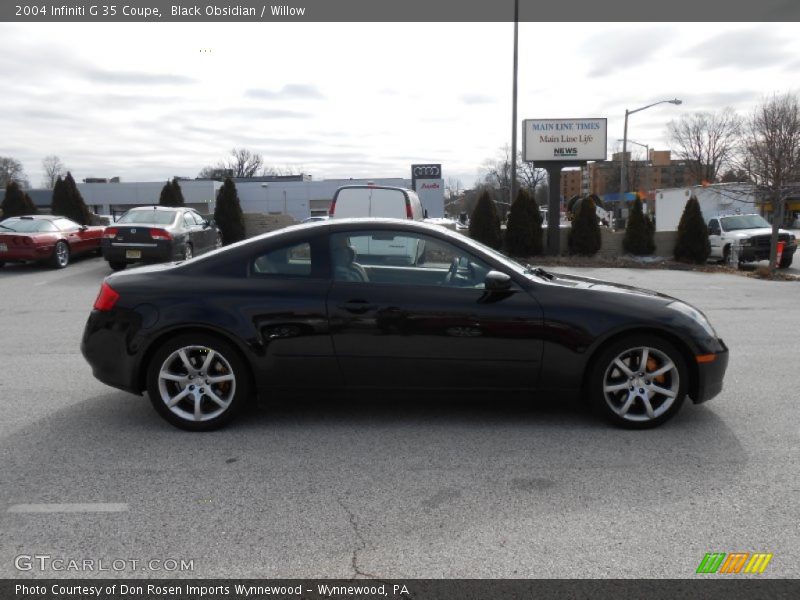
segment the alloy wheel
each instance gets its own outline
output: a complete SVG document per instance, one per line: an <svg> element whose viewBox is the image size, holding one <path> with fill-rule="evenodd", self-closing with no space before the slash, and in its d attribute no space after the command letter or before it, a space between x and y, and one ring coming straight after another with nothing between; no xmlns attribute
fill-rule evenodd
<svg viewBox="0 0 800 600"><path fill-rule="evenodd" d="M230 407L236 392L236 378L232 366L222 353L208 347L196 345L182 347L174 351L163 361L158 374L158 388L160 399L170 412L183 420L198 422L208 421L224 414Z"/></svg>
<svg viewBox="0 0 800 600"><path fill-rule="evenodd" d="M668 355L657 348L642 346L627 349L616 356L606 368L603 378L603 396L607 405L619 418L636 423L643 423L657 419L666 413L679 397L680 385L680 376L678 367Z"/></svg>

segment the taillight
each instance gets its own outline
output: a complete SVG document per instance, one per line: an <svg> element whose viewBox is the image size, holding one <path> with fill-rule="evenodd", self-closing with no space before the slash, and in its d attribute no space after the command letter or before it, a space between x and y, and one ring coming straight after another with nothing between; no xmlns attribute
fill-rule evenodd
<svg viewBox="0 0 800 600"><path fill-rule="evenodd" d="M336 203L336 199L334 198L331 204L330 210L329 211L329 215L330 217L334 216L335 209Z"/></svg>
<svg viewBox="0 0 800 600"><path fill-rule="evenodd" d="M113 238L117 236L118 232L118 228L114 227L107 227L104 231L103 237L106 238Z"/></svg>
<svg viewBox="0 0 800 600"><path fill-rule="evenodd" d="M120 296L108 283L103 282L93 307L95 310L104 311L109 311L113 308Z"/></svg>
<svg viewBox="0 0 800 600"><path fill-rule="evenodd" d="M413 214L411 205L410 201L406 198L406 215L408 219L413 219Z"/></svg>
<svg viewBox="0 0 800 600"><path fill-rule="evenodd" d="M169 232L163 229L153 228L149 229L150 237L155 240L171 240L172 236Z"/></svg>

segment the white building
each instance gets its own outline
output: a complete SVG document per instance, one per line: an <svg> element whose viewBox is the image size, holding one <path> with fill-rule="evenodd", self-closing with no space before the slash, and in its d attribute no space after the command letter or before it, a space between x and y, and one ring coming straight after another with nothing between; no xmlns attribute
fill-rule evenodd
<svg viewBox="0 0 800 600"><path fill-rule="evenodd" d="M361 185L370 183L389 186L411 188L413 180L402 178L349 179L335 179L315 181L305 177L300 177L294 181L283 178L273 181L258 180L254 181L238 180L236 186L243 213L288 214L299 222L311 215L326 215L335 192L343 185ZM77 186L87 205L97 214L119 214L130 207L157 204L165 182L81 183ZM223 183L213 180L179 180L185 203L203 214L213 214L215 205L216 195ZM430 217L444 217L444 181L440 179L418 180L418 194L423 205Z"/></svg>
<svg viewBox="0 0 800 600"><path fill-rule="evenodd" d="M676 231L687 202L693 194L697 199L706 224L713 217L725 214L746 214L758 212L752 185L745 183L728 183L724 184L713 184L706 186L694 186L681 188L659 189L655 190L655 219L656 231Z"/></svg>

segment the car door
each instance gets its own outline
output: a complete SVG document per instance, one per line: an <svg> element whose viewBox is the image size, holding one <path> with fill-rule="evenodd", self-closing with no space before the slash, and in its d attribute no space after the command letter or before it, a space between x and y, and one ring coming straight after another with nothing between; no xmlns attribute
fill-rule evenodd
<svg viewBox="0 0 800 600"><path fill-rule="evenodd" d="M709 237L709 241L711 249L711 256L718 257L723 257L723 242L721 229L719 219L714 218L709 221L708 225Z"/></svg>
<svg viewBox="0 0 800 600"><path fill-rule="evenodd" d="M400 389L533 389L537 384L542 352L541 309L532 297L515 284L505 292L488 292L483 281L492 267L488 261L450 242L432 235L398 230L360 230L332 234L330 241L332 280L327 306L334 347L347 387L357 389L387 388ZM359 257L356 248L369 249L370 254ZM397 248L407 248L408 254L402 257L397 254Z"/></svg>
<svg viewBox="0 0 800 600"><path fill-rule="evenodd" d="M198 225L190 211L187 211L182 214L182 228L184 232L185 238L184 242L190 242L192 245L193 251L195 255L202 254L204 247L202 232L200 226Z"/></svg>
<svg viewBox="0 0 800 600"><path fill-rule="evenodd" d="M215 247L216 233L210 225L209 221L203 217L198 213L194 211L190 211L190 212L197 224L198 228L198 237L201 241L202 245L202 252L206 252Z"/></svg>
<svg viewBox="0 0 800 600"><path fill-rule="evenodd" d="M62 232L70 247L70 252L74 255L80 254L89 250L92 243L89 239L89 236L81 229L81 225L69 219L63 218L54 219L55 226Z"/></svg>
<svg viewBox="0 0 800 600"><path fill-rule="evenodd" d="M302 237L276 245L268 245L252 254L248 264L248 293L253 297L246 312L257 338L249 341L261 356L261 364L256 374L262 387L327 390L342 387L341 373L333 349L327 317L326 298L330 284L327 257L327 237L320 233L307 237Z"/></svg>

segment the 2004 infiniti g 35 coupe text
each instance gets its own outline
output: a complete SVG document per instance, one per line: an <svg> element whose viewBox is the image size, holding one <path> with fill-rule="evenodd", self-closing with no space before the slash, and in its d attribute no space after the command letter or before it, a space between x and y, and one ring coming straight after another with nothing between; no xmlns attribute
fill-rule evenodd
<svg viewBox="0 0 800 600"><path fill-rule="evenodd" d="M720 393L729 351L701 312L686 303L655 292L579 277L561 275L522 265L455 232L413 221L354 219L309 223L257 237L185 262L152 266L110 276L104 281L85 329L81 349L99 381L138 394L146 390L156 410L170 423L189 430L211 430L231 420L252 395L283 389L526 390L533 396L581 394L612 422L634 428L654 427L675 415L687 395L697 404Z"/></svg>

